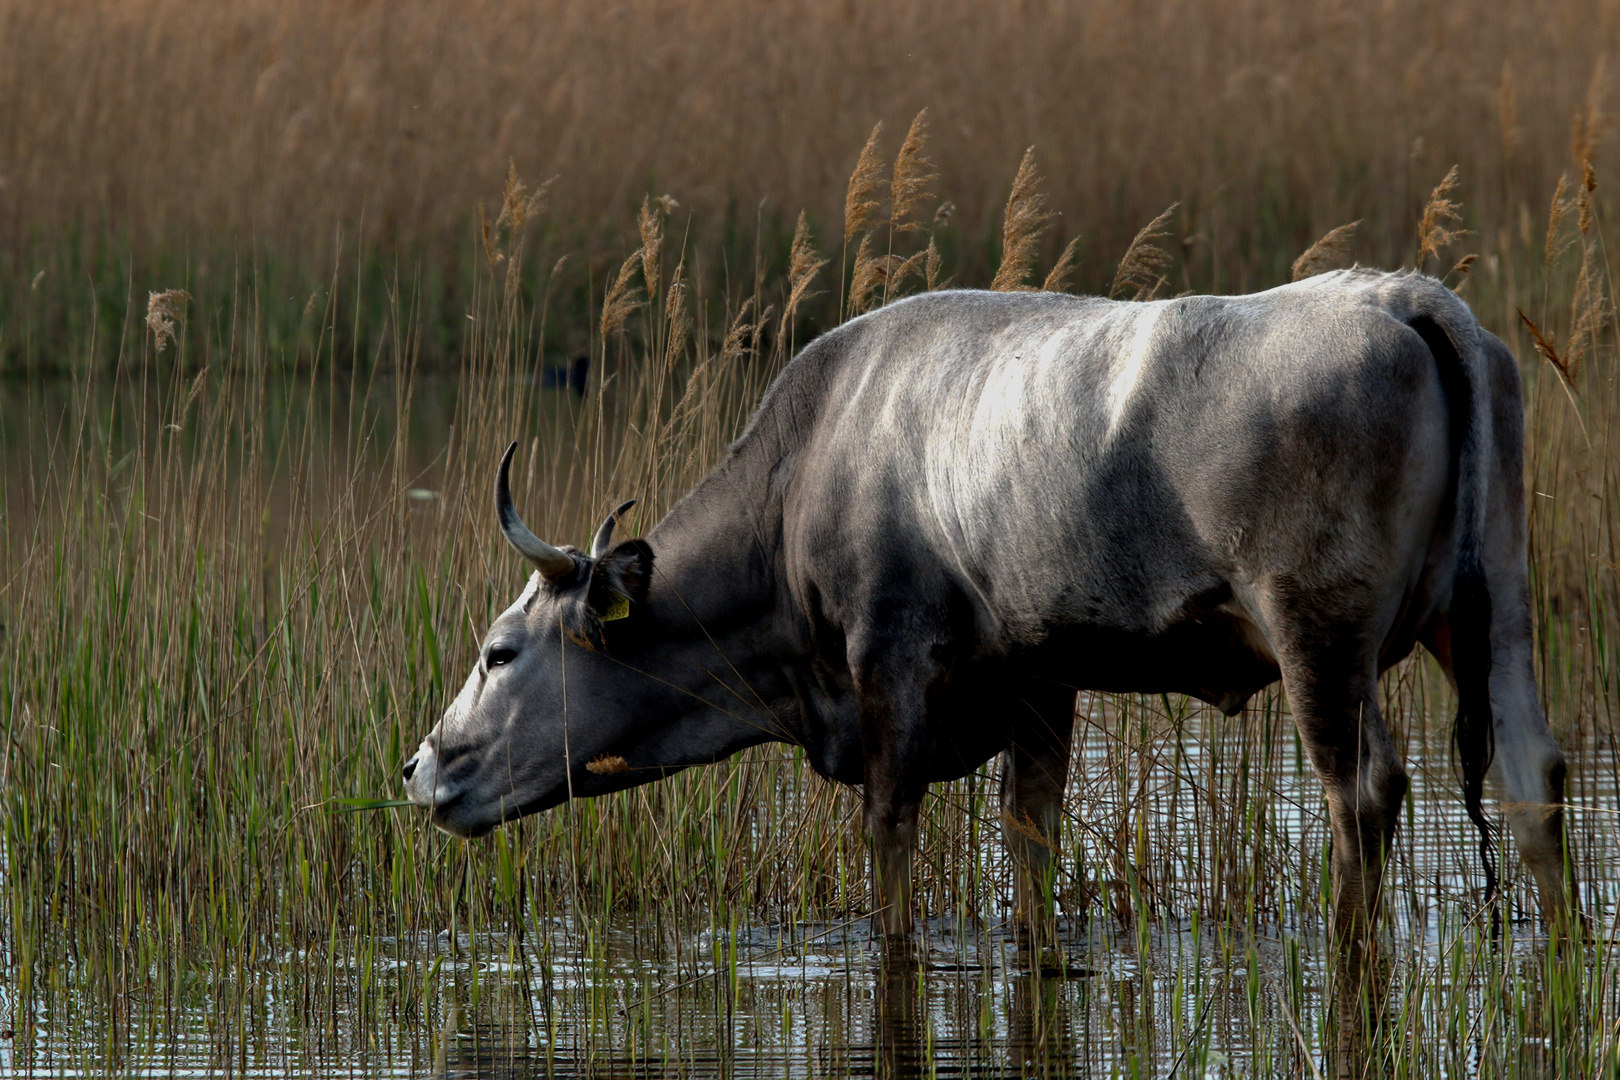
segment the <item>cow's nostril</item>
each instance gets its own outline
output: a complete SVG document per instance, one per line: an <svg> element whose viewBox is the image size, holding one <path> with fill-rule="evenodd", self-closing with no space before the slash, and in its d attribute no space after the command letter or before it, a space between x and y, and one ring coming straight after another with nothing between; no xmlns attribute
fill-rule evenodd
<svg viewBox="0 0 1620 1080"><path fill-rule="evenodd" d="M409 782L412 778L416 769L417 762L417 758L413 756L403 767L402 772L404 781Z"/></svg>

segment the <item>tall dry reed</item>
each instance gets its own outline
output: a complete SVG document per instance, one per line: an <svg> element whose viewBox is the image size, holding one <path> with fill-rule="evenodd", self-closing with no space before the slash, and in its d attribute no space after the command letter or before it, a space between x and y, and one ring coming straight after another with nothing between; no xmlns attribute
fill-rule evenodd
<svg viewBox="0 0 1620 1080"><path fill-rule="evenodd" d="M671 0L502 2L418 0L386 5L231 0L202 6L171 0L3 1L0 14L0 346L9 364L57 365L95 332L85 304L93 292L102 325L122 298L172 284L221 308L247 265L267 290L260 321L280 328L271 350L312 355L302 307L334 274L374 259L372 322L384 318L389 268L399 267L425 319L419 347L428 361L453 358L464 334L471 283L470 219L513 162L525 176L552 178L540 266L565 250L586 254L562 270L555 301L576 312L618 263L619 225L649 189L678 199L701 246L725 243L762 203L785 250L800 207L821 236L836 234L857 147L878 120L897 125L929 109L929 161L958 209L938 240L962 284L990 282L1011 160L1035 143L1064 227L1042 259L1075 236L1078 288L1105 293L1116 257L1141 225L1174 200L1187 207L1185 288L1242 291L1286 278L1292 258L1331 225L1362 218L1357 255L1372 266L1409 259L1411 215L1452 162L1467 180L1468 227L1493 243L1516 242L1560 171L1613 152L1611 77L1599 61L1620 17L1598 0L1554 0L1533 7L1472 0L1417 0L1372 15L1328 0L1001 5L790 1L761 8ZM875 158L871 197L904 199ZM857 215L843 224L854 255ZM548 349L578 349L554 333ZM117 348L100 334L103 361Z"/></svg>

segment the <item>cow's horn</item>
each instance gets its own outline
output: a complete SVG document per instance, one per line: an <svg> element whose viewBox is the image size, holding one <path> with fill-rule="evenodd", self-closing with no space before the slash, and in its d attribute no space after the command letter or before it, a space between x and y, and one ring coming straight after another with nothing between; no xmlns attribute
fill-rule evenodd
<svg viewBox="0 0 1620 1080"><path fill-rule="evenodd" d="M526 527L513 506L509 484L509 465L518 444L514 441L507 449L500 463L495 484L495 504L502 532L510 544L527 559L547 578L554 579L574 572L575 564L571 556L537 537Z"/></svg>
<svg viewBox="0 0 1620 1080"><path fill-rule="evenodd" d="M607 516L597 531L592 544L591 552L592 558L600 558L607 553L612 539L612 535L618 519L636 505L636 500L628 500Z"/></svg>

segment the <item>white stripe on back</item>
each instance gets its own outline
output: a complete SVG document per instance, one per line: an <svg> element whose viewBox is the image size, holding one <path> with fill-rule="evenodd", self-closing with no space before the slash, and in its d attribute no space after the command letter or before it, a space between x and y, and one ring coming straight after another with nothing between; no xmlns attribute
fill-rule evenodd
<svg viewBox="0 0 1620 1080"><path fill-rule="evenodd" d="M1134 313L1136 324L1129 348L1121 359L1108 390L1108 431L1111 436L1120 422L1129 398L1139 378L1150 348L1152 333L1163 310L1163 302L1139 304L1140 309Z"/></svg>

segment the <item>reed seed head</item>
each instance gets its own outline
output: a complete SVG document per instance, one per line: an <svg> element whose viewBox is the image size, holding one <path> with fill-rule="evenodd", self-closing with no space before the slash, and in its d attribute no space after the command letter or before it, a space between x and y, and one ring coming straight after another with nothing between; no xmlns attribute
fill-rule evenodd
<svg viewBox="0 0 1620 1080"><path fill-rule="evenodd" d="M754 301L751 297L745 299L733 320L722 343L718 358L723 365L733 363L740 360L752 351L751 343L755 337L756 325L747 320L752 309Z"/></svg>
<svg viewBox="0 0 1620 1080"><path fill-rule="evenodd" d="M1573 200L1568 196L1569 184L1567 174L1561 174L1551 201L1544 250L1544 266L1549 266L1566 244L1561 241L1563 224L1573 205Z"/></svg>
<svg viewBox="0 0 1620 1080"><path fill-rule="evenodd" d="M644 281L649 300L656 300L661 280L660 259L664 236L664 217L660 201L668 196L661 197L657 210L650 196L644 196L640 209L638 221L641 244L641 255Z"/></svg>
<svg viewBox="0 0 1620 1080"><path fill-rule="evenodd" d="M1418 263L1419 269L1430 257L1438 257L1442 249L1469 232L1461 228L1461 203L1451 197L1459 183L1459 168L1454 164L1439 184L1433 189L1420 218Z"/></svg>
<svg viewBox="0 0 1620 1080"><path fill-rule="evenodd" d="M1349 253L1351 241L1362 220L1359 220L1336 227L1324 235L1296 259L1292 266L1291 280L1296 282L1341 266Z"/></svg>
<svg viewBox="0 0 1620 1080"><path fill-rule="evenodd" d="M879 287L883 285L888 275L889 263L895 256L878 255L874 252L870 232L862 236L855 258L851 279L849 301L851 310L857 313L864 312L873 304Z"/></svg>
<svg viewBox="0 0 1620 1080"><path fill-rule="evenodd" d="M884 183L879 143L883 124L880 120L874 127L862 150L848 184L845 207L844 239L847 244L856 234L873 227L879 220L875 215L881 201L880 193Z"/></svg>
<svg viewBox="0 0 1620 1080"><path fill-rule="evenodd" d="M665 299L665 327L666 333L664 363L666 371L671 370L685 354L690 327L690 316L685 302L687 289L684 257L677 265L673 273Z"/></svg>
<svg viewBox="0 0 1620 1080"><path fill-rule="evenodd" d="M1074 237L1068 242L1043 282L1040 291L1051 292L1066 292L1075 266L1075 254L1079 237Z"/></svg>
<svg viewBox="0 0 1620 1080"><path fill-rule="evenodd" d="M1129 291L1133 300L1142 301L1152 300L1166 280L1165 274L1172 262L1170 254L1158 245L1158 241L1171 235L1166 227L1180 203L1172 204L1141 229L1132 240L1120 262L1109 290L1110 298L1118 298Z"/></svg>
<svg viewBox="0 0 1620 1080"><path fill-rule="evenodd" d="M1559 354L1549 333L1545 333L1538 324L1531 319L1519 308L1517 312L1522 322L1531 336L1533 345L1537 352L1551 363L1566 383L1572 383L1573 376L1570 368Z"/></svg>
<svg viewBox="0 0 1620 1080"><path fill-rule="evenodd" d="M933 237L931 236L925 254L925 283L928 291L935 291L943 285L939 277L942 260Z"/></svg>
<svg viewBox="0 0 1620 1080"><path fill-rule="evenodd" d="M495 246L494 234L483 203L479 200L477 208L480 225L480 233L488 267L492 275L498 262L504 259L504 255L497 253Z"/></svg>
<svg viewBox="0 0 1620 1080"><path fill-rule="evenodd" d="M191 295L184 290L173 289L160 292L149 292L148 310L145 324L154 334L156 352L164 351L167 344L177 341L177 323L184 320L184 305L192 300Z"/></svg>
<svg viewBox="0 0 1620 1080"><path fill-rule="evenodd" d="M1582 162L1583 180L1576 193L1577 229L1580 236L1584 238L1590 235L1594 220L1593 196L1597 185L1596 173L1590 159Z"/></svg>
<svg viewBox="0 0 1620 1080"><path fill-rule="evenodd" d="M1478 259L1477 253L1467 253L1454 263L1450 271L1441 277L1443 282L1449 281L1453 292L1459 295L1463 294L1470 279L1470 274Z"/></svg>
<svg viewBox="0 0 1620 1080"><path fill-rule="evenodd" d="M790 254L789 277L789 296L783 312L783 326L789 324L802 303L817 294L808 290L818 272L827 265L827 260L820 258L813 241L805 212L801 210L798 217Z"/></svg>
<svg viewBox="0 0 1620 1080"><path fill-rule="evenodd" d="M929 189L938 176L933 163L926 155L927 119L928 110L924 108L915 115L896 158L891 183L891 206L890 225L896 232L919 231L923 228L922 222L905 220L931 193Z"/></svg>
<svg viewBox="0 0 1620 1080"><path fill-rule="evenodd" d="M509 168L503 191L502 208L494 226L497 233L504 224L514 234L519 233L528 221L543 212L549 190L556 177L550 178L530 193L519 177L514 162L509 158Z"/></svg>
<svg viewBox="0 0 1620 1080"><path fill-rule="evenodd" d="M1572 382L1577 379L1587 356L1596 349L1599 337L1609 322L1611 308L1606 287L1606 269L1596 251L1596 242L1582 243L1582 259L1570 300L1570 328L1565 357L1566 376Z"/></svg>
<svg viewBox="0 0 1620 1080"><path fill-rule="evenodd" d="M1032 146L1026 149L1009 195L1005 210L1001 262L990 288L997 291L1021 291L1038 254L1040 238L1046 223L1056 215L1049 210L1046 197L1040 190L1041 178L1035 163L1034 150Z"/></svg>
<svg viewBox="0 0 1620 1080"><path fill-rule="evenodd" d="M604 298L600 324L601 337L605 340L620 330L639 304L630 279L642 257L642 250L638 249L625 259Z"/></svg>

